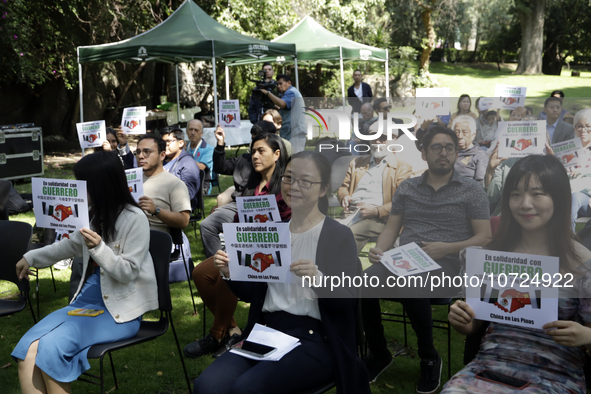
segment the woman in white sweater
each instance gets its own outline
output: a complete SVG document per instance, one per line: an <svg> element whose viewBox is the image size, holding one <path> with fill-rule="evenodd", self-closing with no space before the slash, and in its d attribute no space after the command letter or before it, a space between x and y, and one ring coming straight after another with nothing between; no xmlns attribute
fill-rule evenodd
<svg viewBox="0 0 591 394"><path fill-rule="evenodd" d="M111 152L98 152L82 158L73 168L77 180L86 180L89 200L90 229L84 228L73 233L69 238L40 249L28 252L16 265L17 276L28 280L29 267L41 268L49 266L65 258L77 256L83 256L82 280L70 305L50 314L27 332L21 339L11 355L18 361L19 379L23 393L69 393L71 382L90 368L87 358L88 349L94 344L111 342L132 337L137 334L143 313L158 308L157 286L153 264L149 251L150 230L147 218L130 194L122 164L116 154ZM97 309L105 312L94 317L69 316L68 312L78 308Z"/></svg>

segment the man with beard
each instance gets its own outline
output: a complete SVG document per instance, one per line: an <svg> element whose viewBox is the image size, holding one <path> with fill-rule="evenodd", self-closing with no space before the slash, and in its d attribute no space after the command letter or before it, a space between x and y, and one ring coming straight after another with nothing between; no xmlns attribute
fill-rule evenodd
<svg viewBox="0 0 591 394"><path fill-rule="evenodd" d="M380 262L384 252L391 249L400 233L400 246L415 242L442 267L425 274L417 275L423 279L444 274L452 278L460 273L459 251L469 246L484 246L491 240L488 201L481 184L458 174L454 169L458 154L458 138L452 130L436 125L427 131L422 139L421 153L429 168L422 176L408 179L400 184L393 197L390 215L384 229L379 237L375 248L370 250L369 259L373 265L363 272L369 277L377 277L383 286L362 288L363 322L370 354L366 362L371 382L392 363L392 356L388 349L381 322L380 298L401 301L417 336L421 370L420 378L415 393L433 393L439 388L441 372L441 359L433 344L431 307L430 298L452 297L459 289L435 288L432 293L429 283L423 288L420 281L408 281L407 287L389 287L384 284L393 282L386 280L392 275Z"/></svg>
<svg viewBox="0 0 591 394"><path fill-rule="evenodd" d="M465 115L460 115L453 120L452 129L456 134L458 138L458 148L459 146L458 158L454 167L455 171L461 175L476 180L474 181L482 182L486 173L489 158L486 152L480 147L478 143L473 142L476 135L476 122L472 117Z"/></svg>
<svg viewBox="0 0 591 394"><path fill-rule="evenodd" d="M392 206L392 196L402 181L410 177L412 171L411 166L399 159L388 149L387 136L385 134L371 141L370 156L362 156L351 161L342 186L338 190L338 198L346 213L359 209L358 218L354 218L355 223L350 224L351 231L354 233L358 254L370 239L379 235L384 228Z"/></svg>

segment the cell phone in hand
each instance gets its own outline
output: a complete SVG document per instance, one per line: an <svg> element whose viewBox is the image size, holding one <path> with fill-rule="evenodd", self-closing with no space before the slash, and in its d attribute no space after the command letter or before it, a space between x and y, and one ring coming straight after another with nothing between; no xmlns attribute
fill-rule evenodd
<svg viewBox="0 0 591 394"><path fill-rule="evenodd" d="M507 386L518 390L522 390L529 385L529 382L493 371L489 370L483 370L475 375L476 378L482 380Z"/></svg>

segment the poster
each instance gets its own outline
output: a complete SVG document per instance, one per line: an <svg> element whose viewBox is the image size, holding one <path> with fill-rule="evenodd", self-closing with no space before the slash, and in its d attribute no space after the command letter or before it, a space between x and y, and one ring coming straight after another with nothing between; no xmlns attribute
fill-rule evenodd
<svg viewBox="0 0 591 394"><path fill-rule="evenodd" d="M146 134L146 106L140 107L132 107L124 108L123 113L121 124L122 129L125 134Z"/></svg>
<svg viewBox="0 0 591 394"><path fill-rule="evenodd" d="M63 239L69 239L71 234L73 233L73 231L63 230L56 230L55 233L55 242L58 242Z"/></svg>
<svg viewBox="0 0 591 394"><path fill-rule="evenodd" d="M95 121L80 123L76 124L77 131L80 144L82 150L90 148L101 147L104 141L106 141L106 128L104 119L99 121Z"/></svg>
<svg viewBox="0 0 591 394"><path fill-rule="evenodd" d="M136 202L144 195L143 188L143 168L133 168L131 169L125 170L127 181L128 186L133 198Z"/></svg>
<svg viewBox="0 0 591 394"><path fill-rule="evenodd" d="M290 267L291 263L291 247L289 223L269 223L265 224L245 223L224 223L223 228L226 250L230 260L229 264L230 276L233 281L245 281L279 283L291 283Z"/></svg>
<svg viewBox="0 0 591 394"><path fill-rule="evenodd" d="M86 181L82 181L58 179L38 178L32 178L32 196L36 222L37 226L43 228L51 228L64 231L78 230L84 227L89 228L89 222Z"/></svg>
<svg viewBox="0 0 591 394"><path fill-rule="evenodd" d="M572 170L575 166L580 167L582 163L585 158L585 154L582 143L580 138L574 138L574 139L561 142L552 145L552 149L554 153L555 157L559 159L567 170Z"/></svg>
<svg viewBox="0 0 591 394"><path fill-rule="evenodd" d="M498 157L503 158L519 158L534 154L543 154L546 142L546 134L547 136L545 121L540 120L536 121L499 122L497 132L499 148L498 153Z"/></svg>
<svg viewBox="0 0 591 394"><path fill-rule="evenodd" d="M415 275L440 268L442 267L432 259L414 242L402 246L385 252L384 253L381 262L386 268L394 274L400 276Z"/></svg>
<svg viewBox="0 0 591 394"><path fill-rule="evenodd" d="M494 95L497 100L495 107L503 109L514 109L518 107L524 107L525 105L526 92L527 88L523 87L514 86L499 84L495 84L495 93Z"/></svg>
<svg viewBox="0 0 591 394"><path fill-rule="evenodd" d="M483 111L492 109L495 102L495 98L489 98L481 97L479 100L477 109L480 111Z"/></svg>
<svg viewBox="0 0 591 394"><path fill-rule="evenodd" d="M558 320L558 302L559 288L552 285L558 282L559 270L559 261L557 257L542 256L469 248L466 252L466 274L469 279L466 291L466 301L474 311L477 319L514 325L522 327L541 329L544 324Z"/></svg>
<svg viewBox="0 0 591 394"><path fill-rule="evenodd" d="M417 116L433 119L436 116L449 115L450 111L450 105L449 100L450 92L450 88L416 88L416 112Z"/></svg>
<svg viewBox="0 0 591 394"><path fill-rule="evenodd" d="M254 223L277 222L281 222L281 218L276 200L275 195L263 195L265 196L243 197L236 197L236 202L237 204L239 223Z"/></svg>
<svg viewBox="0 0 591 394"><path fill-rule="evenodd" d="M219 100L219 124L224 128L241 128L241 124L239 102L238 100Z"/></svg>

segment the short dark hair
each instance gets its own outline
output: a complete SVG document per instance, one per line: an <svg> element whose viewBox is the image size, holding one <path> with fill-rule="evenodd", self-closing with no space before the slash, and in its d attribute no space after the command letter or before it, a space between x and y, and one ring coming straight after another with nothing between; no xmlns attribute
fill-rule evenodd
<svg viewBox="0 0 591 394"><path fill-rule="evenodd" d="M273 152L279 150L280 154L279 158L275 164L275 167L273 173L269 182L270 186L269 194L278 194L281 190L281 178L284 172L287 160L287 152L284 144L280 136L272 133L266 134L258 134L253 137L250 147L252 152L255 143L262 140L266 143ZM254 195L255 188L260 184L262 177L260 173L255 172L249 179L245 189L250 190L249 192L246 192L242 195Z"/></svg>
<svg viewBox="0 0 591 394"><path fill-rule="evenodd" d="M277 77L277 81L281 80L281 79L285 81L285 82L289 82L291 83L292 81L291 77L287 74L279 74Z"/></svg>
<svg viewBox="0 0 591 394"><path fill-rule="evenodd" d="M272 68L272 64L269 62L264 62L262 67L264 68L266 66L271 66Z"/></svg>
<svg viewBox="0 0 591 394"><path fill-rule="evenodd" d="M358 72L362 73L361 72L361 70L357 69L356 70L355 69L353 73Z"/></svg>
<svg viewBox="0 0 591 394"><path fill-rule="evenodd" d="M426 151L432 140L436 135L441 134L445 134L449 136L452 140L455 146L458 147L459 142L456 133L450 129L446 127L440 126L434 126L428 128L428 129L423 136L421 140L421 149Z"/></svg>
<svg viewBox="0 0 591 394"><path fill-rule="evenodd" d="M557 94L562 98L566 97L565 96L563 91L561 90L556 90L552 91L550 95L551 97L555 95L556 94Z"/></svg>
<svg viewBox="0 0 591 394"><path fill-rule="evenodd" d="M165 135L172 134L174 138L180 141L183 140L184 133L183 132L180 128L174 127L167 127L163 129L161 133L161 137Z"/></svg>
<svg viewBox="0 0 591 394"><path fill-rule="evenodd" d="M560 103L562 107L562 100L560 98L554 97L550 97L546 99L544 103L544 107L546 107L550 101L556 101Z"/></svg>
<svg viewBox="0 0 591 394"><path fill-rule="evenodd" d="M251 131L251 136L263 135L270 134L276 134L277 130L274 124L270 122L264 121L259 121L252 126Z"/></svg>
<svg viewBox="0 0 591 394"><path fill-rule="evenodd" d="M379 112L380 110L380 104L383 102L387 102L387 99L382 97L383 98L377 98L373 103L373 107L376 112Z"/></svg>
<svg viewBox="0 0 591 394"><path fill-rule="evenodd" d="M164 152L166 149L166 143L160 136L153 133L148 133L143 135L138 139L137 144L139 147L140 142L146 139L153 139L154 141L157 145L158 149L158 153Z"/></svg>
<svg viewBox="0 0 591 394"><path fill-rule="evenodd" d="M129 205L140 208L130 193L123 165L116 152L99 151L83 157L74 165L73 170L76 179L86 181L88 194L90 198L90 222L94 230L107 242L113 241L115 236L115 224L121 212Z"/></svg>

